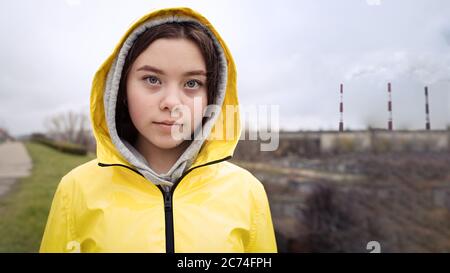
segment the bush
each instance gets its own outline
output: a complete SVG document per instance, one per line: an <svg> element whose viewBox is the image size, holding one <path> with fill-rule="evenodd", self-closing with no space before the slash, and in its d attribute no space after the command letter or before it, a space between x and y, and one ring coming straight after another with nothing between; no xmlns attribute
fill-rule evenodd
<svg viewBox="0 0 450 273"><path fill-rule="evenodd" d="M49 139L43 135L41 134L34 134L31 136L31 140L35 142L43 144L47 146L55 149L62 152L71 154L80 155L87 155L87 148L79 145L67 142L60 141L56 141Z"/></svg>

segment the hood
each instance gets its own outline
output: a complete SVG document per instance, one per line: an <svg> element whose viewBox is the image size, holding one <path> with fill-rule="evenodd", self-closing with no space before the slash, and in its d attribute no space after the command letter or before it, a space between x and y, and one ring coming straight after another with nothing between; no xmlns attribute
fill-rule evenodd
<svg viewBox="0 0 450 273"><path fill-rule="evenodd" d="M90 116L97 147L97 154L98 162L103 164L124 165L137 171L151 182L157 185L170 186L186 172L190 169L232 156L235 149L241 133L236 84L236 70L234 61L226 45L209 21L197 12L187 8L169 8L155 11L145 15L133 24L121 39L112 53L96 72L93 80L90 101ZM129 143L119 138L116 128L115 114L117 97L122 69L126 55L137 37L147 29L167 22L186 22L184 21L194 22L202 26L214 41L220 56L221 69L219 77L219 82L214 103L220 107L220 112L213 112L203 125L204 137L200 139L194 139L168 172L164 174L159 174L152 170L143 156ZM226 111L226 105L234 106L236 111Z"/></svg>

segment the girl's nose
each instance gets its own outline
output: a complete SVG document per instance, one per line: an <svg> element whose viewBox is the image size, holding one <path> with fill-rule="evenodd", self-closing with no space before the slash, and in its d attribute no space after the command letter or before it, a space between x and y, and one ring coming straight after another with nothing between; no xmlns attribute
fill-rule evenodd
<svg viewBox="0 0 450 273"><path fill-rule="evenodd" d="M162 98L160 102L160 109L163 110L168 109L166 110L172 111L176 106L181 104L180 93L181 91L176 87L170 87L165 90L164 90Z"/></svg>

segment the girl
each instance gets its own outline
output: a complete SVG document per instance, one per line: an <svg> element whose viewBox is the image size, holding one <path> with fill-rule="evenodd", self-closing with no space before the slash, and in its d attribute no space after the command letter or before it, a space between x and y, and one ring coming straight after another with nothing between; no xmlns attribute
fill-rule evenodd
<svg viewBox="0 0 450 273"><path fill-rule="evenodd" d="M97 145L97 158L74 169L62 178L55 194L40 248L41 252L272 252L277 250L269 205L264 186L249 172L229 162L240 136L239 111L225 111L227 106L237 107L236 68L229 50L217 32L203 16L188 8L168 8L147 14L130 28L111 55L98 70L93 80L90 105L92 124Z"/></svg>

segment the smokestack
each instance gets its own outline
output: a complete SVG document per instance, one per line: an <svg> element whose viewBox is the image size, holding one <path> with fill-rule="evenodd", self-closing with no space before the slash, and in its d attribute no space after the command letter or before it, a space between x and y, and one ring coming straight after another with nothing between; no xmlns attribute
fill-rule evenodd
<svg viewBox="0 0 450 273"><path fill-rule="evenodd" d="M428 88L429 87L425 86L425 106L426 122L426 130L430 130L430 123L429 110L428 93Z"/></svg>
<svg viewBox="0 0 450 273"><path fill-rule="evenodd" d="M339 131L342 132L343 132L343 84L340 84L340 114Z"/></svg>
<svg viewBox="0 0 450 273"><path fill-rule="evenodd" d="M388 130L391 131L393 130L393 126L392 111L392 103L391 88L391 84L389 81L388 86L388 110L389 114L388 125Z"/></svg>

